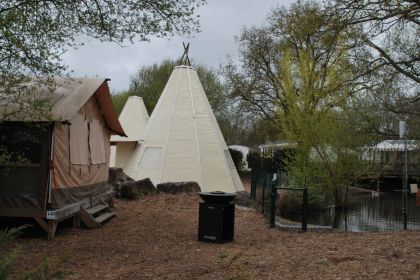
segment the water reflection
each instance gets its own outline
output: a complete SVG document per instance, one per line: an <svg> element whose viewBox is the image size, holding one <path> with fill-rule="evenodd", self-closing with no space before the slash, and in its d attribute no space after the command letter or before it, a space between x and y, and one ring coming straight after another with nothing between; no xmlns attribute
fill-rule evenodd
<svg viewBox="0 0 420 280"><path fill-rule="evenodd" d="M402 200L402 196L400 192L399 194L384 194L377 196L363 194L355 195L352 198L355 202L353 206L348 209L341 209L336 212L334 207L326 209L314 211L308 211L308 223L313 225L330 226L337 228L354 232L369 231L390 231L403 229ZM420 206L416 206L416 198L411 195L408 199L408 229L420 229ZM284 218L296 221L300 221L301 214L289 214L282 215Z"/></svg>

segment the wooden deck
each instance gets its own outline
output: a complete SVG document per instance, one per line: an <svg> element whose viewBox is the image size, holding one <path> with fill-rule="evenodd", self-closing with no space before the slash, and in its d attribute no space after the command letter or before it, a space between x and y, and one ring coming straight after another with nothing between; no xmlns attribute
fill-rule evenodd
<svg viewBox="0 0 420 280"><path fill-rule="evenodd" d="M57 209L53 209L45 211L32 211L28 212L22 211L6 211L0 210L0 216L9 217L28 217L32 218L45 230L48 235L49 240L54 238L55 233L57 226L59 222L73 217L73 225L76 227L80 227L80 214L81 210L93 207L101 203L105 203L112 204L113 192L108 192L101 195L84 199L84 200L66 206L62 208Z"/></svg>

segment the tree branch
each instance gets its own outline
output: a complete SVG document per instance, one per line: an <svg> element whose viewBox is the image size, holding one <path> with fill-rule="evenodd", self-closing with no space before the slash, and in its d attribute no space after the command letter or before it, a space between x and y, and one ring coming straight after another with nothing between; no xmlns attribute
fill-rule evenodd
<svg viewBox="0 0 420 280"><path fill-rule="evenodd" d="M400 67L398 62L395 62L387 52L377 45L372 42L371 40L367 39L366 41L368 45L378 51L384 59L385 59L398 71L408 77L414 81L418 83L420 83L420 77L418 77Z"/></svg>

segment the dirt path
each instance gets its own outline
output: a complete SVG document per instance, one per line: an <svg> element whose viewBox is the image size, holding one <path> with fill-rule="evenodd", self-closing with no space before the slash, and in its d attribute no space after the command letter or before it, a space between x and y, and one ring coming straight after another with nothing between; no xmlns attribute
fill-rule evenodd
<svg viewBox="0 0 420 280"><path fill-rule="evenodd" d="M253 210L236 209L235 240L232 244L213 244L197 242L198 207L199 195L167 195L159 194L132 201L116 200L114 209L118 217L110 221L101 229L94 230L80 229L63 229L52 242L38 237L19 239L9 246L9 250L19 248L15 262L14 272L30 269L47 257L51 265L50 276L60 270L68 273L65 279L273 279L420 279L420 232L411 231L396 233L294 233L270 229L264 218Z"/></svg>

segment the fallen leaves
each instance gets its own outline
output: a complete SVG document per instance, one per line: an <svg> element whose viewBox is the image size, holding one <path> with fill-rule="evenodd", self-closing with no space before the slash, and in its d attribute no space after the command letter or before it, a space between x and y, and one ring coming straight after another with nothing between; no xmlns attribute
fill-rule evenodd
<svg viewBox="0 0 420 280"><path fill-rule="evenodd" d="M62 271L67 273L66 279L275 279L420 279L420 232L412 231L389 233L364 233L310 232L303 234L270 229L266 219L255 211L236 209L235 232L235 241L231 243L217 244L197 242L199 196L186 194L170 195L159 194L145 197L135 201L116 200L114 210L117 216L100 229L93 230L62 228L54 240L48 241L39 237L26 237L15 241L8 249L20 246L13 270L14 275L34 267L46 257L64 262L60 267L52 268L52 274Z"/></svg>

